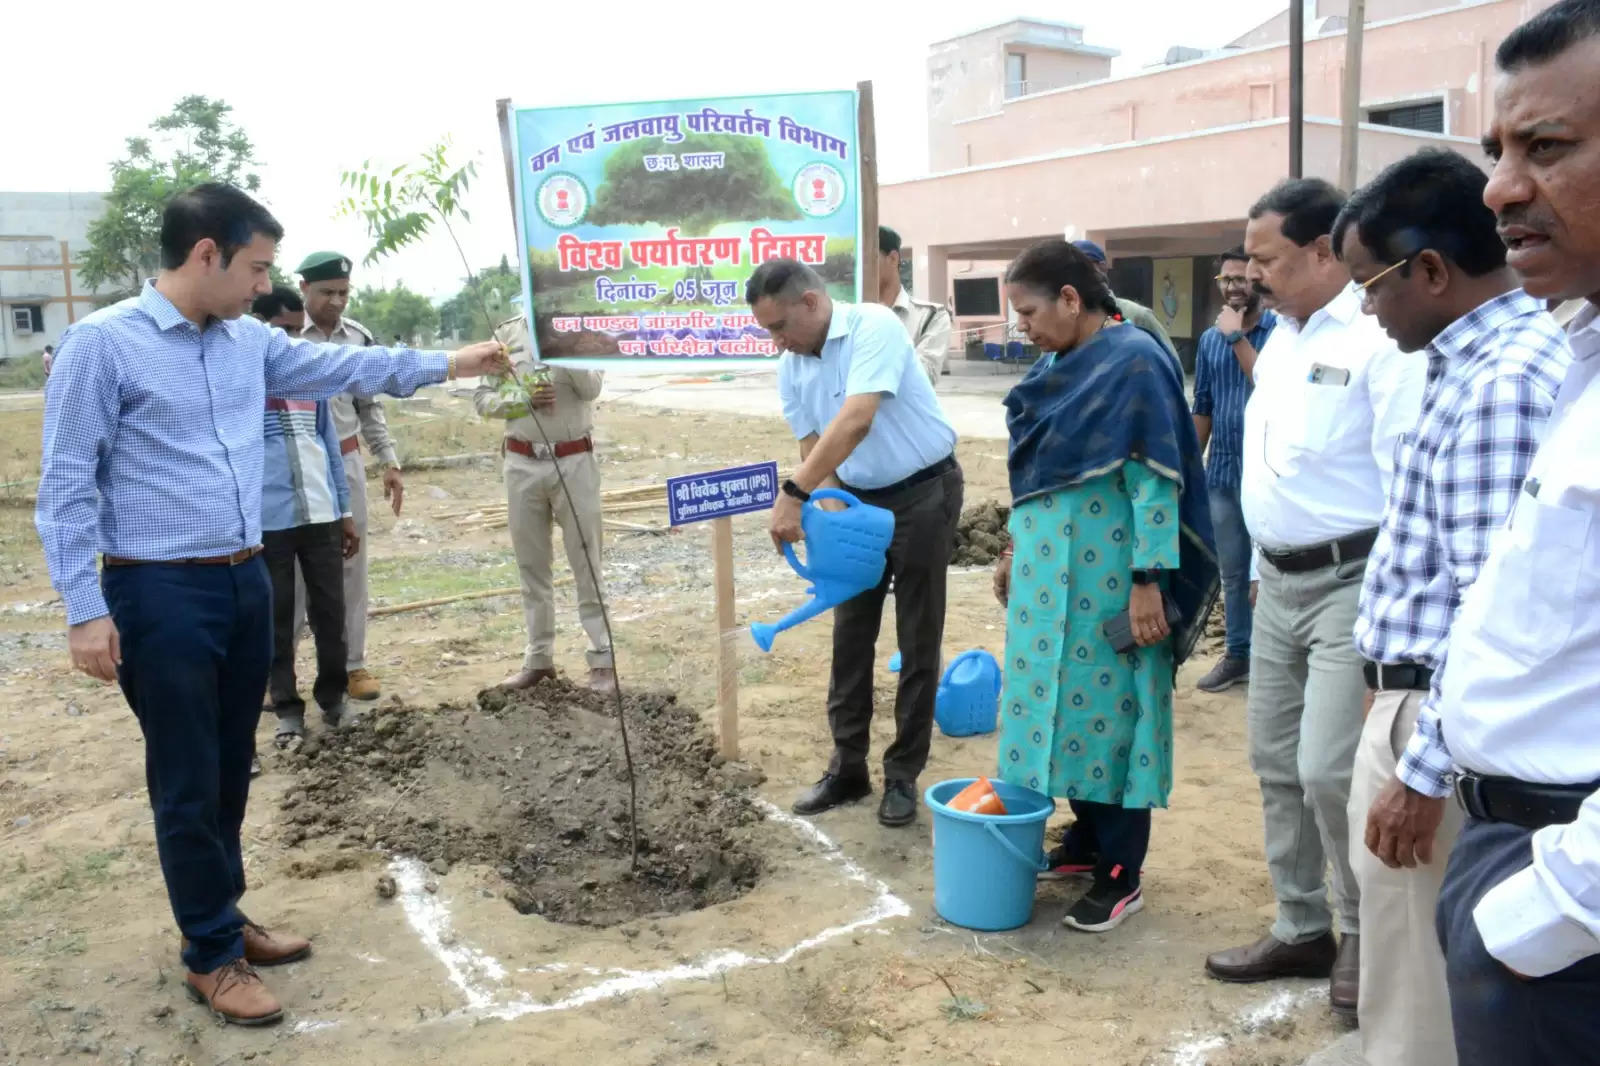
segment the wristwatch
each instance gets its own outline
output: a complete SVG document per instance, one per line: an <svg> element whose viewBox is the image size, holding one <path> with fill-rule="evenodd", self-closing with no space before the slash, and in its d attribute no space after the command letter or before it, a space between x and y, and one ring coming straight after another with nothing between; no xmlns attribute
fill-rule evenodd
<svg viewBox="0 0 1600 1066"><path fill-rule="evenodd" d="M802 489L791 479L786 479L781 486L783 492L787 495L803 503L810 500L811 494Z"/></svg>
<svg viewBox="0 0 1600 1066"><path fill-rule="evenodd" d="M1156 583L1156 572L1150 570L1140 569L1135 569L1130 572L1131 581L1135 585L1144 585Z"/></svg>
<svg viewBox="0 0 1600 1066"><path fill-rule="evenodd" d="M1243 330L1236 330L1224 335L1224 342L1231 347L1247 337L1247 333Z"/></svg>

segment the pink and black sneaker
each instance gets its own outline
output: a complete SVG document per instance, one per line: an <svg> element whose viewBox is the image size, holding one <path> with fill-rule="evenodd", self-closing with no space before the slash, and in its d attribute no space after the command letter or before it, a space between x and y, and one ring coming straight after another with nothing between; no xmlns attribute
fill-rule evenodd
<svg viewBox="0 0 1600 1066"><path fill-rule="evenodd" d="M1113 867L1109 874L1097 874L1092 889L1069 909L1063 920L1063 925L1083 932L1102 933L1115 928L1130 916L1142 909L1142 891L1136 875L1128 873L1121 865Z"/></svg>
<svg viewBox="0 0 1600 1066"><path fill-rule="evenodd" d="M1099 855L1075 845L1072 834L1069 833L1063 843L1050 851L1047 857L1047 868L1038 874L1039 881L1057 881L1093 873L1099 862Z"/></svg>

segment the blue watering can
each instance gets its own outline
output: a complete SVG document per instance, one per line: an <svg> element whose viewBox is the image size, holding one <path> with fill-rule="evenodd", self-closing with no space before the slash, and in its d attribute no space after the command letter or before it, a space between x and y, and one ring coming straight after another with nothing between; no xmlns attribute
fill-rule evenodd
<svg viewBox="0 0 1600 1066"><path fill-rule="evenodd" d="M763 651L770 651L775 634L797 625L872 588L881 581L886 564L886 554L894 532L894 512L862 503L850 493L836 489L819 489L802 508L801 524L807 549L807 564L800 563L791 543L782 546L791 568L802 578L813 583L807 591L813 598L775 624L753 623L750 628L754 640ZM846 503L848 509L830 512L817 506L819 501L833 499Z"/></svg>
<svg viewBox="0 0 1600 1066"><path fill-rule="evenodd" d="M1001 668L994 655L982 649L972 649L957 657L945 671L936 693L935 722L946 736L959 737L990 733L996 728L1001 686Z"/></svg>

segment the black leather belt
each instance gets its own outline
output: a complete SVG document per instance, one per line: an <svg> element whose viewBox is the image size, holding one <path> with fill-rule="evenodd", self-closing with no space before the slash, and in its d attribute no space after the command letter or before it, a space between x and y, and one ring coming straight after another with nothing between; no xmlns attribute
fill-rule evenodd
<svg viewBox="0 0 1600 1066"><path fill-rule="evenodd" d="M1429 691L1434 670L1414 663L1383 664L1369 661L1364 663L1363 672L1368 688L1379 691L1395 690Z"/></svg>
<svg viewBox="0 0 1600 1066"><path fill-rule="evenodd" d="M846 489L854 495L864 498L882 498L893 495L931 480L957 468L957 462L953 454L944 459L921 470L900 481L881 488L863 489L845 485Z"/></svg>
<svg viewBox="0 0 1600 1066"><path fill-rule="evenodd" d="M1505 822L1536 830L1550 825L1569 824L1577 819L1581 805L1600 788L1600 784L1574 785L1534 784L1508 778L1483 776L1464 770L1458 776L1455 788L1458 800L1468 815L1476 819Z"/></svg>
<svg viewBox="0 0 1600 1066"><path fill-rule="evenodd" d="M1288 573L1303 573L1334 566L1346 561L1366 558L1376 541L1378 529L1370 529L1332 541L1304 548L1278 552L1262 548L1260 553L1279 570Z"/></svg>

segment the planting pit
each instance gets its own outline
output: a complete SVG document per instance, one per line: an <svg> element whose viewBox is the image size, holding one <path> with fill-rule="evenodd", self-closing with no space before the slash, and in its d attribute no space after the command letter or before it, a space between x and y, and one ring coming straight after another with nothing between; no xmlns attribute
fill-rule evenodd
<svg viewBox="0 0 1600 1066"><path fill-rule="evenodd" d="M666 692L628 692L623 699L638 787L639 849L637 868L631 862L627 768L612 699L563 681L549 681L523 693L483 690L474 704L445 704L426 714L398 703L385 706L343 729L308 738L301 750L284 759L298 782L283 796L284 843L293 846L333 841L346 848L367 847L418 858L441 876L457 863L482 864L499 872L505 898L517 911L564 923L603 927L645 917L661 917L727 902L752 889L763 871L758 844L765 818L750 796L760 774L735 764L723 764L700 717Z"/></svg>

